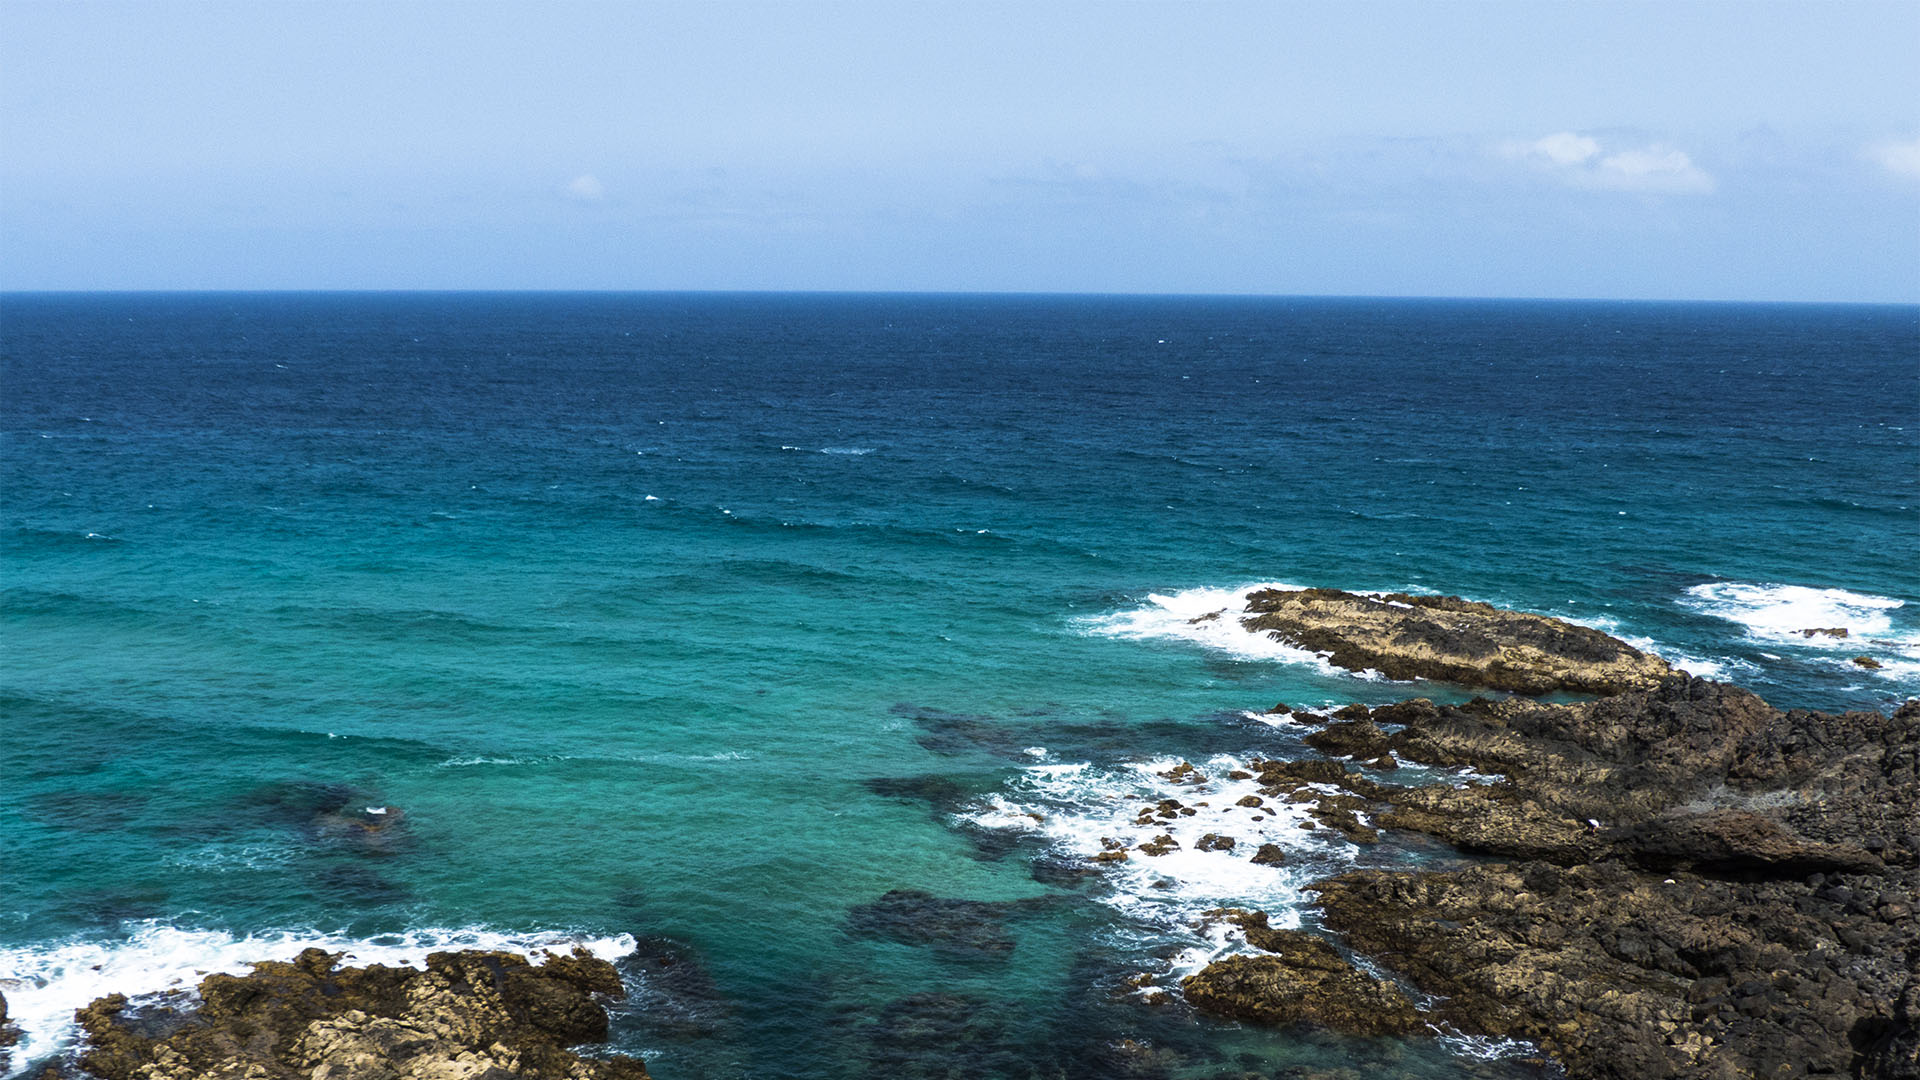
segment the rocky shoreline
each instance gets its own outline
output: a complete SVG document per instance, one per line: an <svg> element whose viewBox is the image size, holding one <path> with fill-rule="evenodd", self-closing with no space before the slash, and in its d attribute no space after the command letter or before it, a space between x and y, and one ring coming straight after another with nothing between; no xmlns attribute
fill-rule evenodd
<svg viewBox="0 0 1920 1080"><path fill-rule="evenodd" d="M1155 773L1180 794L1137 809L1143 843L1034 864L1034 878L1073 884L1164 858L1182 845L1163 829L1209 803L1186 795L1241 784L1230 811L1258 822L1276 815L1334 847L1448 846L1465 856L1433 870L1372 865L1312 881L1317 911L1305 929L1277 929L1262 910L1209 910L1205 925L1246 944L1179 982L1190 1006L1244 1023L1400 1039L1439 1032L1525 1041L1577 1080L1722 1080L1821 1076L1920 1080L1920 700L1889 713L1780 710L1740 687L1690 676L1595 630L1453 598L1270 590L1252 594L1240 625L1324 653L1339 666L1520 693L1602 694L1592 700L1547 702L1529 696L1269 712L1314 753L1233 761L1230 772L1183 763ZM643 1062L604 1051L611 1003L626 997L619 969L586 953L435 952L423 967L340 967L341 956L310 948L296 959L203 979L195 992L98 999L78 1013L87 1037L76 1061L53 1066L106 1080L644 1080ZM998 971L1010 962L1020 923L1070 896L987 902L898 887L848 911L848 938L923 948L933 961ZM857 1019L865 1055L901 1076L957 1039L1010 1070L1018 1063L970 997L923 993ZM715 987L672 947L656 947L648 976L687 998L677 1004L644 984L623 1015L653 1014L695 1040L730 1022ZM1197 818L1186 841L1251 873L1272 873L1300 849L1236 841ZM1174 1075L1148 1043L1130 1038L1073 1050L1074 1075L1109 1075L1107 1054L1141 1078ZM942 714L923 723L935 748L984 740L1012 757L1029 744L985 719ZM969 796L949 777L871 780L871 791L950 807ZM1146 974L1119 988L1122 1008L1171 999ZM0 997L0 1065L13 1033Z"/></svg>
<svg viewBox="0 0 1920 1080"><path fill-rule="evenodd" d="M1291 718L1314 726L1305 741L1327 755L1391 770L1402 761L1488 773L1495 780L1398 787L1334 762L1260 762L1271 796L1317 799L1319 819L1362 843L1399 831L1433 835L1488 862L1446 871L1357 870L1314 883L1325 925L1353 949L1439 1001L1400 1031L1432 1024L1481 1035L1531 1040L1577 1078L1920 1077L1920 701L1887 714L1781 711L1741 688L1688 676L1592 631L1536 616L1496 618L1453 598L1374 597L1310 590L1252 595L1244 625L1392 674L1412 671L1478 686L1609 693L1598 700L1557 705L1521 698L1440 707L1425 699ZM1237 1018L1369 1033L1398 1012L1385 985L1345 965L1335 952L1248 931L1248 943L1275 956L1229 957L1184 980L1189 1003ZM1476 621L1447 639L1434 625L1469 610ZM1306 616L1322 619L1320 636L1303 628Z"/></svg>
<svg viewBox="0 0 1920 1080"><path fill-rule="evenodd" d="M615 967L580 950L565 956L547 952L536 965L515 953L475 951L433 953L422 968L376 966L341 968L339 955L309 948L292 962L259 962L248 975L208 975L193 995L175 994L132 1001L118 993L99 999L78 1013L87 1040L78 1065L86 1074L106 1080L528 1080L646 1080L644 1063L622 1055L586 1058L567 1048L605 1041L610 1023L604 1003L625 996Z"/></svg>

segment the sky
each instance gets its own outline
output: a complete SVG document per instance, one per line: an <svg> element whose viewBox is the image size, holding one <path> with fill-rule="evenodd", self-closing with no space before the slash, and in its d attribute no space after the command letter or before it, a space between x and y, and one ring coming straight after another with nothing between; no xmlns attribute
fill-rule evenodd
<svg viewBox="0 0 1920 1080"><path fill-rule="evenodd" d="M689 289L1212 293L1920 302L1920 2L1678 2L954 3L178 3L115 3L0 1L0 289Z"/></svg>

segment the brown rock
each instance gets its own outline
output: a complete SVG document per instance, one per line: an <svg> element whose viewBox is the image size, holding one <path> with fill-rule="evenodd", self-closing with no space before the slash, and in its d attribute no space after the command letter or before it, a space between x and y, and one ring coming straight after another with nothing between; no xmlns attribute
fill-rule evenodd
<svg viewBox="0 0 1920 1080"><path fill-rule="evenodd" d="M1358 971L1324 941L1302 931L1275 931L1265 927L1265 915L1257 913L1259 921L1249 927L1248 941L1274 955L1228 957L1181 981L1187 1000L1198 1008L1249 1021L1277 1026L1308 1024L1347 1034L1366 1035L1406 1034L1420 1029L1421 1020L1411 1001L1395 988Z"/></svg>
<svg viewBox="0 0 1920 1080"><path fill-rule="evenodd" d="M1606 1080L1824 1075L1902 1075L1862 1072L1862 1042L1878 1036L1893 1045L1900 1022L1893 1002L1913 977L1907 966L1920 942L1916 927L1844 914L1804 881L1739 882L1679 874L1663 879L1611 862L1568 868L1530 862L1420 875L1361 871L1316 883L1329 927L1341 931L1355 948L1405 974L1423 989L1446 996L1435 1016L1466 1031L1537 1040L1576 1078Z"/></svg>
<svg viewBox="0 0 1920 1080"><path fill-rule="evenodd" d="M1284 865L1287 861L1284 849L1274 843L1262 843L1250 861L1254 864L1272 866Z"/></svg>
<svg viewBox="0 0 1920 1080"><path fill-rule="evenodd" d="M1599 631L1544 616L1508 611L1459 598L1394 594L1375 598L1331 589L1264 590L1250 594L1242 624L1248 630L1325 655L1335 665L1352 670L1374 669L1392 679L1434 679L1532 695L1558 690L1609 694L1652 684L1674 673L1667 664Z"/></svg>
<svg viewBox="0 0 1920 1080"><path fill-rule="evenodd" d="M339 969L336 956L311 948L291 963L260 963L249 976L209 975L199 986L200 1004L166 1037L150 1037L119 1019L129 1002L122 994L101 998L77 1013L90 1042L80 1063L103 1080L200 1080L204 1078L357 1078L519 1077L535 1080L642 1080L648 1075L640 1060L617 1055L598 1060L578 1057L564 1046L605 1040L609 1020L598 999L622 996L621 983L612 966L579 950L570 956L548 955L538 967L516 954L492 952L434 953L423 970L378 966Z"/></svg>
<svg viewBox="0 0 1920 1080"><path fill-rule="evenodd" d="M1137 849L1150 856L1163 856L1182 846L1169 834L1161 834L1148 842L1138 845Z"/></svg>

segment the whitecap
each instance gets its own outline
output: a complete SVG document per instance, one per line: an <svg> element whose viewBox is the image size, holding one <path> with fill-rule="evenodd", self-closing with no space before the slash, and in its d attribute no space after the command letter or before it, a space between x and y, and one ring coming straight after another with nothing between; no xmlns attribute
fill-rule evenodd
<svg viewBox="0 0 1920 1080"><path fill-rule="evenodd" d="M1246 758L1222 754L1194 764L1203 781L1169 779L1182 759L1168 758L1104 767L1085 762L1039 764L1019 769L1004 788L956 815L957 821L978 828L1016 831L1040 838L1053 856L1090 861L1107 852L1126 852L1127 860L1100 863L1106 890L1097 898L1151 933L1149 946L1175 942L1183 951L1156 981L1169 986L1225 952L1247 949L1238 929L1204 917L1211 908L1241 907L1266 911L1274 927L1298 927L1307 884L1351 861L1358 849L1326 828L1302 829L1312 807L1263 796ZM1288 866L1256 865L1250 861L1265 843L1285 850ZM1139 849L1159 837L1170 837L1175 846L1155 857ZM1156 808L1170 798L1193 812L1161 817ZM1232 847L1200 844L1208 835L1232 840ZM1156 811L1147 825L1138 821L1143 809ZM1239 805L1250 795L1258 805ZM1331 787L1308 785L1330 794Z"/></svg>
<svg viewBox="0 0 1920 1080"><path fill-rule="evenodd" d="M876 448L866 447L826 447L821 449L821 453L830 455L863 456L874 453Z"/></svg>
<svg viewBox="0 0 1920 1080"><path fill-rule="evenodd" d="M1905 606L1904 600L1838 589L1767 583L1715 582L1691 586L1679 602L1687 609L1743 625L1750 636L1771 640L1840 648L1858 647L1853 638L1884 636L1892 632L1891 612ZM1846 628L1848 638L1803 634L1808 629Z"/></svg>
<svg viewBox="0 0 1920 1080"><path fill-rule="evenodd" d="M541 950L568 951L577 945L608 961L631 952L637 944L631 935L602 936L555 931L517 933L481 927L421 929L363 939L301 928L238 936L226 931L179 927L157 921L129 924L129 933L116 939L83 938L0 948L0 988L6 995L11 1020L21 1028L22 1040L13 1050L16 1075L23 1075L31 1064L71 1045L77 1035L74 1011L109 993L122 993L132 997L169 991L191 991L207 973L242 974L256 961L291 960L309 946L346 954L351 964L420 965L429 953L446 950L475 949L517 952L535 959Z"/></svg>
<svg viewBox="0 0 1920 1080"><path fill-rule="evenodd" d="M1266 634L1250 632L1241 624L1250 593L1265 589L1296 590L1300 587L1266 582L1229 589L1201 587L1167 594L1150 593L1142 606L1077 621L1085 633L1129 640L1175 640L1193 643L1242 659L1279 661L1311 665L1328 673L1355 674L1335 668L1317 653L1275 641Z"/></svg>

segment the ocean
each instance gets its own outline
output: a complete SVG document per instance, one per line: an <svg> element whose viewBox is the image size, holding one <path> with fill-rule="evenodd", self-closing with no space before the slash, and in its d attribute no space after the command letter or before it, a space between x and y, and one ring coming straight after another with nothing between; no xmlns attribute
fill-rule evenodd
<svg viewBox="0 0 1920 1080"><path fill-rule="evenodd" d="M1195 922L1222 904L1264 907L1279 925L1313 925L1305 884L1353 865L1443 865L1457 855L1411 843L1361 850L1279 814L1261 823L1194 816L1180 852L1087 876L1074 859L1144 837L1133 811L1175 789L1159 774L1186 760L1218 777L1254 756L1308 752L1269 708L1470 696L1457 688L1353 675L1205 616L1261 583L1449 593L1590 624L1784 707L1887 710L1920 691L1920 310L1915 307L1349 299L759 294L6 294L0 312L0 987L27 1036L14 1071L71 1043L71 1010L105 991L157 992L318 943L369 962L417 958L435 947L583 945L624 965L635 995L616 1011L612 1049L642 1055L659 1078L1242 1076L1341 1067L1412 1077L1533 1077L1526 1048L1464 1037L1374 1040L1250 1029L1155 1000L1230 943ZM1232 851L1196 851L1196 834L1232 830ZM1263 841L1289 849L1283 868L1248 861Z"/></svg>

